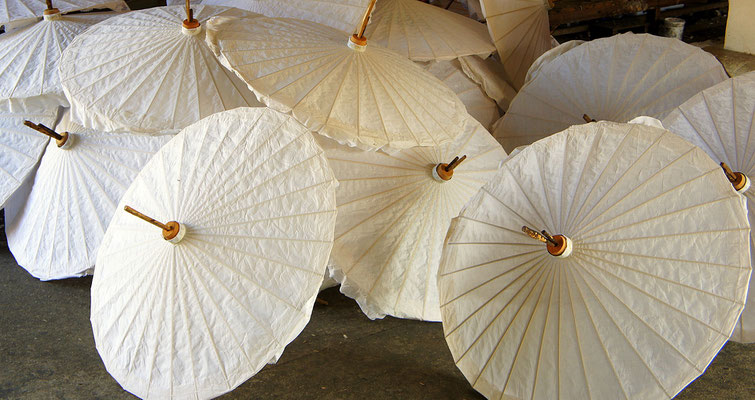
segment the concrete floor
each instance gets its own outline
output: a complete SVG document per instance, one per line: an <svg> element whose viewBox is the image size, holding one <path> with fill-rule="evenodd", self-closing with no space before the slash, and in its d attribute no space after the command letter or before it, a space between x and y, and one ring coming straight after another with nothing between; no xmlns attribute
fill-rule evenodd
<svg viewBox="0 0 755 400"><path fill-rule="evenodd" d="M272 398L277 399L481 399L454 365L439 323L427 323L389 318L372 322L364 316L355 303L332 288L320 294L329 305L316 304L310 323L296 340L289 345L278 364L266 366L261 372L222 399ZM134 399L107 374L96 351L89 322L89 293L91 277L41 283L18 266L0 237L0 399ZM729 343L704 374L677 397L682 400L711 399L755 399L755 344L746 345Z"/></svg>

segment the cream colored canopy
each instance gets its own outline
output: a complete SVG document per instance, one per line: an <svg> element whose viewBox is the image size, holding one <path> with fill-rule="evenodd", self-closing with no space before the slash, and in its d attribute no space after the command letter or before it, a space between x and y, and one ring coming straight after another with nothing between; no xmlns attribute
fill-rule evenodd
<svg viewBox="0 0 755 400"><path fill-rule="evenodd" d="M0 8L0 25L8 25L8 23L16 23L26 21L33 21L43 17L44 12L47 8L45 0L2 0L4 6ZM116 11L125 11L129 10L128 5L122 0L52 0L52 5L62 13L95 9L110 9Z"/></svg>
<svg viewBox="0 0 755 400"><path fill-rule="evenodd" d="M577 126L532 144L507 161L490 182L481 189L450 226L439 273L440 302L446 339L457 366L476 390L489 398L535 399L670 399L702 373L729 337L742 310L750 277L749 228L742 198L733 191L718 165L701 150L666 130L642 125L601 122ZM541 243L523 232L523 226L549 232L558 246L566 240L566 249Z"/></svg>
<svg viewBox="0 0 755 400"><path fill-rule="evenodd" d="M755 119L755 71L718 84L695 95L669 114L662 122L666 128L701 148L717 162L724 162L735 171L743 173L750 179L755 179L755 129L753 123ZM746 305L739 322L730 339L740 342L755 342L755 290L751 284ZM755 222L755 188L751 187L741 190L747 200L749 221L752 227ZM755 237L751 236L751 253L755 241Z"/></svg>
<svg viewBox="0 0 755 400"><path fill-rule="evenodd" d="M371 318L381 318L386 315L432 321L440 320L436 279L443 241L450 222L466 202L493 174L506 155L498 144L479 123L469 117L468 128L451 143L436 147L417 147L389 155L379 151L371 152L345 147L324 138L321 142L340 185L337 191L338 213L334 246L331 256L333 275L341 284L341 291L358 302L365 314ZM467 158L454 169L450 179L442 180L435 171L438 164L451 162L456 156Z"/></svg>
<svg viewBox="0 0 755 400"><path fill-rule="evenodd" d="M526 84L532 80L540 72L544 65L548 64L559 56L576 47L586 42L582 40L572 40L561 44L551 49L544 53L534 61L527 72L524 84Z"/></svg>
<svg viewBox="0 0 755 400"><path fill-rule="evenodd" d="M273 19L261 17L251 22L245 19L215 18L208 24L208 38L221 62L240 76L267 106L282 112L288 112L310 129L348 145L372 150L383 148L392 152L416 146L435 146L450 142L462 131L467 114L464 105L451 90L419 66L399 55L369 42L365 45L354 44L341 32L323 25L295 19Z"/></svg>
<svg viewBox="0 0 755 400"><path fill-rule="evenodd" d="M415 0L378 0L365 33L371 42L394 51L416 61L429 61L452 60L462 56L476 55L485 58L495 52L495 47L491 41L484 24L438 7Z"/></svg>
<svg viewBox="0 0 755 400"><path fill-rule="evenodd" d="M726 72L714 56L698 48L674 39L650 35L626 33L585 43L557 57L542 67L537 76L519 91L494 133L506 150L530 143L575 124L584 124L583 114L587 114L591 119L624 122L643 115L661 119L686 100L700 91L726 79Z"/></svg>
<svg viewBox="0 0 755 400"><path fill-rule="evenodd" d="M122 129L142 133L175 132L188 125L216 112L243 106L260 106L253 93L231 72L221 66L204 40L206 20L215 15L240 16L252 18L257 15L237 9L199 5L194 7L194 18L201 24L195 29L182 28L182 21L186 18L184 6L161 7L131 12L96 25L75 39L64 52L60 68L61 79L65 93L72 105L72 119L90 128L109 131Z"/></svg>
<svg viewBox="0 0 755 400"><path fill-rule="evenodd" d="M186 128L151 159L126 192L107 231L97 259L97 270L92 285L91 318L96 347L109 373L128 391L142 398L213 398L233 389L278 357L308 322L324 273L332 244L336 210L335 193L336 182L328 163L309 131L290 117L266 108L241 108L212 115ZM162 230L123 211L127 205L170 226L171 230Z"/></svg>

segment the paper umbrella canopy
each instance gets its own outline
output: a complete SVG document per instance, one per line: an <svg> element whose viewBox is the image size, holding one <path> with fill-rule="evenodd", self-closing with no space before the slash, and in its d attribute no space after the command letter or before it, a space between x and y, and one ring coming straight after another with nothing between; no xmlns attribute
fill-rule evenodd
<svg viewBox="0 0 755 400"><path fill-rule="evenodd" d="M45 0L3 0L4 7L0 7L0 25L5 25L7 33L9 23L31 21L35 21L45 15L45 12L48 8ZM62 13L67 13L75 11L81 11L93 9L110 9L116 11L127 11L129 8L123 0L52 0L53 7Z"/></svg>
<svg viewBox="0 0 755 400"><path fill-rule="evenodd" d="M462 56L474 55L486 58L496 50L489 36L485 25L471 19L432 5L414 0L378 0L364 35L373 43L394 51L414 61L429 61L452 60Z"/></svg>
<svg viewBox="0 0 755 400"><path fill-rule="evenodd" d="M494 174L505 154L501 147L477 121L469 117L467 128L451 143L436 147L418 147L404 150L392 155L381 152L362 151L338 145L332 141L325 139L322 144L340 185L337 191L338 213L333 251L331 255L332 275L341 282L341 291L358 302L365 314L371 318L380 318L387 314L399 317L435 321L440 320L436 279L443 241L451 220L482 185ZM457 167L446 170L454 158L467 156Z"/></svg>
<svg viewBox="0 0 755 400"><path fill-rule="evenodd" d="M203 0L201 1L192 1L192 4L201 4L233 7L254 12L270 17L294 18L316 22L348 33L352 33L369 6L370 0ZM185 0L167 0L167 5L185 5Z"/></svg>
<svg viewBox="0 0 755 400"><path fill-rule="evenodd" d="M530 145L508 161L466 206L449 230L439 273L439 290L445 336L455 362L472 386L488 398L669 399L702 373L728 339L743 308L750 274L749 229L742 197L735 192L719 167L700 149L662 129L641 125L600 122L577 126Z"/></svg>
<svg viewBox="0 0 755 400"><path fill-rule="evenodd" d="M700 91L726 79L726 74L722 66L714 56L698 48L675 39L643 34L626 33L581 44L557 57L541 68L537 76L520 90L493 133L507 150L530 143L575 124L584 123L585 114L589 119L625 122L642 115L661 119L686 100Z"/></svg>
<svg viewBox="0 0 755 400"><path fill-rule="evenodd" d="M97 259L97 270L92 285L91 319L96 346L108 371L126 390L142 398L210 398L232 390L278 356L307 324L325 271L333 237L336 210L335 191L336 182L328 163L309 131L291 117L266 108L241 108L212 115L186 128L150 160L126 192L107 231ZM126 205L162 222L162 230L124 211Z"/></svg>
<svg viewBox="0 0 755 400"><path fill-rule="evenodd" d="M752 227L755 222L755 193L749 181L755 176L755 141L753 123L755 116L755 71L750 73L730 79L705 90L689 99L665 118L662 124L668 129L701 148L717 162L725 162L733 171L732 181L747 200L749 221ZM751 285L745 309L738 324L733 333L731 339L740 342L755 342L755 292ZM751 234L751 243L755 243L754 239Z"/></svg>
<svg viewBox="0 0 755 400"><path fill-rule="evenodd" d="M65 93L72 105L72 119L87 127L111 131L123 129L140 133L175 132L204 117L216 112L243 106L259 106L254 94L231 72L221 66L205 42L204 22L209 18L218 15L253 17L257 14L230 8L198 5L194 7L193 22L184 27L181 22L186 18L184 6L160 7L131 12L108 20L93 27L77 37L64 52L60 65L60 74Z"/></svg>
<svg viewBox="0 0 755 400"><path fill-rule="evenodd" d="M409 60L393 52L370 43L360 44L365 39L352 36L353 42L340 31L311 22L292 19L256 18L253 23L244 19L214 18L208 26L208 39L224 65L235 71L268 106L282 112L290 112L308 128L345 144L373 150L383 148L393 151L416 146L433 146L450 142L463 128L467 114L464 106L455 94L437 79Z"/></svg>
<svg viewBox="0 0 755 400"><path fill-rule="evenodd" d="M81 33L91 26L117 14L110 12L108 13L96 13L65 15L58 13L46 15L44 19L34 24L13 32L0 35L0 70L2 74L0 81L0 99L10 99L15 108L22 107L29 110L37 110L69 105L64 95L58 71L58 67L63 50Z"/></svg>
<svg viewBox="0 0 755 400"><path fill-rule="evenodd" d="M6 233L8 245L18 264L40 280L49 280L83 276L94 266L97 250L118 202L134 178L155 151L169 140L170 136L157 136L135 135L123 132L107 133L86 129L68 120L67 114L57 128L59 134L64 135L63 139L49 141L37 171L29 180L30 188L20 190L8 201L6 209ZM23 127L32 135L44 136L27 127Z"/></svg>
<svg viewBox="0 0 755 400"><path fill-rule="evenodd" d="M12 113L7 102L0 102L0 209L4 207L6 202L11 196L22 184L29 174L33 172L49 140L47 136L38 133L23 125L25 120L32 120L49 127L55 124L58 113L57 108L41 113Z"/></svg>

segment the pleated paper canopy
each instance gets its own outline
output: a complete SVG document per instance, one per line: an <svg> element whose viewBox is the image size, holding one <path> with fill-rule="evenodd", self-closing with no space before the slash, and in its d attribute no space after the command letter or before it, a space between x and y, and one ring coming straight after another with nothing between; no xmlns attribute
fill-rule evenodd
<svg viewBox="0 0 755 400"><path fill-rule="evenodd" d="M590 399L670 399L704 371L731 333L742 310L750 277L749 228L742 198L731 187L718 166L703 151L666 130L644 125L601 122L577 126L528 146L506 162L490 182L477 193L450 227L439 272L440 303L446 339L457 365L474 388L489 398ZM552 234L557 245L548 247L523 232L523 225Z"/></svg>
<svg viewBox="0 0 755 400"><path fill-rule="evenodd" d="M6 209L6 233L8 245L18 264L38 279L49 280L83 276L94 266L97 251L117 203L141 168L159 148L169 140L170 136L150 136L125 133L107 133L89 130L69 121L67 114L57 128L59 133L69 132L69 137L62 149L54 139L49 142L36 173L30 181L32 187L27 194L22 189L8 201ZM33 134L42 135L24 127Z"/></svg>
<svg viewBox="0 0 755 400"><path fill-rule="evenodd" d="M548 0L481 0L482 11L487 23L487 27L494 42L508 80L517 91L523 84L530 65L541 55L552 48L548 15Z"/></svg>
<svg viewBox="0 0 755 400"><path fill-rule="evenodd" d="M45 0L3 0L4 7L0 7L0 25L6 25L10 22L16 22L28 20L35 20L43 17L44 12L47 8ZM129 10L127 4L122 0L53 0L52 5L62 13L95 9L110 9L116 11L125 11Z"/></svg>
<svg viewBox="0 0 755 400"><path fill-rule="evenodd" d="M525 80L525 84L532 80L540 72L543 67L561 55L574 48L586 42L582 40L571 40L558 45L544 53L534 61L527 72Z"/></svg>
<svg viewBox="0 0 755 400"><path fill-rule="evenodd" d="M391 155L380 152L367 152L338 145L326 139L322 142L340 185L337 191L338 211L334 248L331 257L333 275L341 284L341 291L358 302L365 314L371 318L381 318L386 315L432 321L440 321L436 276L444 238L450 222L464 205L495 171L506 155L498 144L479 123L470 118L466 129L454 142L438 147L416 147ZM468 156L453 172L452 177L445 181L434 176L433 172L438 164L451 162L455 157Z"/></svg>
<svg viewBox="0 0 755 400"><path fill-rule="evenodd" d="M561 55L542 67L537 76L519 91L501 122L493 133L507 150L530 143L575 124L584 124L583 115L587 114L591 119L626 122L638 116L648 116L661 119L693 95L727 78L724 69L714 56L700 49L675 39L643 34L626 33L585 43Z"/></svg>
<svg viewBox="0 0 755 400"><path fill-rule="evenodd" d="M225 6L233 7L258 13L270 17L294 18L316 22L349 33L353 32L359 23L368 6L370 0L203 0L201 1L192 1L192 4L199 4ZM168 5L180 5L185 4L185 0L167 0Z"/></svg>
<svg viewBox="0 0 755 400"><path fill-rule="evenodd" d="M732 170L746 174L749 180L755 179L755 129L753 123L755 116L755 72L751 72L723 82L701 92L688 100L668 115L663 121L663 126L701 148L717 162L725 162ZM751 285L745 309L731 339L740 342L755 342L755 289ZM750 225L755 224L755 189L751 188L743 189L742 193L747 200ZM751 236L751 245L755 243L755 238Z"/></svg>
<svg viewBox="0 0 755 400"><path fill-rule="evenodd" d="M178 6L152 8L128 13L101 23L76 38L64 52L59 69L65 93L72 105L72 119L90 128L110 131L123 129L140 133L174 132L213 113L242 106L260 106L254 95L232 72L221 66L204 40L206 19L216 15L240 16L252 18L255 14L236 9L198 5L193 7L195 19L201 24L196 30L182 29L182 22L186 17L184 8Z"/></svg>
<svg viewBox="0 0 755 400"><path fill-rule="evenodd" d="M0 102L0 209L5 208L5 203L35 169L48 141L48 137L34 131L24 125L24 120L32 120L50 127L54 126L57 118L57 108L40 113L11 112L7 102Z"/></svg>
<svg viewBox="0 0 755 400"><path fill-rule="evenodd" d="M385 148L391 151L417 146L432 146L447 143L462 131L467 114L464 106L455 94L437 79L407 59L393 52L369 43L365 46L348 46L349 38L340 31L318 24L301 20L258 18L252 23L243 19L215 18L209 24L208 39L224 65L234 70L268 106L282 112L289 112L310 129L348 145L369 149Z"/></svg>
<svg viewBox="0 0 755 400"><path fill-rule="evenodd" d="M91 26L117 14L113 13L90 13L84 14L46 16L45 19L32 25L11 33L0 35L0 70L2 74L0 81L0 99L10 99L13 108L33 109L40 110L69 105L64 95L58 71L59 61L63 51L78 35Z"/></svg>
<svg viewBox="0 0 755 400"><path fill-rule="evenodd" d="M435 6L414 0L379 0L376 5L364 35L374 43L403 55L415 61L427 61L450 60L463 56L477 55L484 58L495 52L495 47L491 41L484 24Z"/></svg>
<svg viewBox="0 0 755 400"><path fill-rule="evenodd" d="M91 317L96 346L108 371L126 390L142 398L212 398L233 389L278 356L307 324L325 271L332 244L336 210L334 177L325 157L309 132L291 117L266 108L240 108L210 116L186 128L153 157L126 192L106 234L97 259L97 273L93 279ZM122 211L126 205L164 222L178 221L173 243L163 239L166 232Z"/></svg>
<svg viewBox="0 0 755 400"><path fill-rule="evenodd" d="M423 66L429 72L436 77L453 90L465 106L468 113L484 126L486 130L490 130L494 122L498 121L500 114L496 102L491 99L476 82L468 77L464 72L458 60L430 62Z"/></svg>

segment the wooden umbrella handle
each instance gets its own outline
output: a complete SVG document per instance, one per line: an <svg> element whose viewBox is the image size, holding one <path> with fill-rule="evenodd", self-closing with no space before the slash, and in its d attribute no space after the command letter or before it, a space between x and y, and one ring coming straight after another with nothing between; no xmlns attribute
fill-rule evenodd
<svg viewBox="0 0 755 400"><path fill-rule="evenodd" d="M166 231L172 230L173 229L169 226L146 215L134 209L129 206L125 206L124 209L127 212L145 221Z"/></svg>
<svg viewBox="0 0 755 400"><path fill-rule="evenodd" d="M370 15L374 7L376 0L371 0L366 11L363 16L358 29L354 36L359 39L363 39L363 34L369 21Z"/></svg>
<svg viewBox="0 0 755 400"><path fill-rule="evenodd" d="M63 136L51 129L42 124L36 124L30 121L24 120L24 125L39 132L56 140L62 140Z"/></svg>

